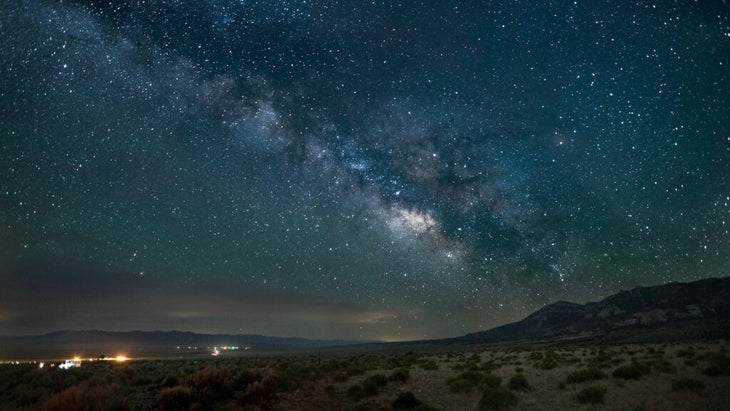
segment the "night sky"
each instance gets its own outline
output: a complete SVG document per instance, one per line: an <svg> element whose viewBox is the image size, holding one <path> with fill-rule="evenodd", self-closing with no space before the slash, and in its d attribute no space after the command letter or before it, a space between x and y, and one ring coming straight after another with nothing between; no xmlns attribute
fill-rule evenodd
<svg viewBox="0 0 730 411"><path fill-rule="evenodd" d="M516 320L555 300L585 302L636 286L730 275L730 7L723 1L466 1L200 0L96 1L4 0L0 10L0 335L35 334L59 329L164 330L334 338L399 340L456 336Z"/></svg>

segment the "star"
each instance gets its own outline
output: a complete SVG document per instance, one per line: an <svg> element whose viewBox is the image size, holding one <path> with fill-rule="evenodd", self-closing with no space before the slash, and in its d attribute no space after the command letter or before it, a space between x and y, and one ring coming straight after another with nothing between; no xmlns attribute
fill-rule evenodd
<svg viewBox="0 0 730 411"><path fill-rule="evenodd" d="M348 0L333 6L311 1L269 2L223 0L215 2L24 2L13 0L0 4L2 40L0 91L0 274L7 285L0 292L0 333L42 333L59 328L175 329L329 338L396 339L450 337L517 320L543 304L559 300L585 302L630 287L727 275L730 208L730 138L723 126L730 115L728 25L724 5L667 4L654 8L609 2L553 4L534 10L511 4L474 4L467 9L439 2L403 1L390 9Z"/></svg>

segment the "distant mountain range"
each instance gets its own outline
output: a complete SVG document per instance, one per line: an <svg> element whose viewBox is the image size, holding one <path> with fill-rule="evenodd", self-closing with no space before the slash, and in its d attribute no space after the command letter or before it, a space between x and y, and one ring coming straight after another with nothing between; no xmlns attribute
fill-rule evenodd
<svg viewBox="0 0 730 411"><path fill-rule="evenodd" d="M282 351L344 346L366 343L375 341L320 340L297 338L274 337L258 335L201 334L181 331L133 331L123 332L92 330L62 330L41 335L14 337L0 337L0 359L30 358L77 355L84 357L92 357L116 355L122 353L138 356L169 356L186 355L196 351L202 354L208 354L213 347L237 347L236 352Z"/></svg>
<svg viewBox="0 0 730 411"><path fill-rule="evenodd" d="M672 338L725 337L730 335L730 277L714 278L685 283L676 282L650 287L637 287L629 291L622 291L597 302L588 303L583 305L564 301L559 301L544 307L522 320L485 331L469 334L458 338L442 340L447 343L498 343L522 340L550 340L555 341L568 339L637 340Z"/></svg>
<svg viewBox="0 0 730 411"><path fill-rule="evenodd" d="M121 353L136 355L174 357L198 353L205 356L212 347L237 346L239 351L264 352L341 347L360 345L359 350L387 348L409 349L426 345L471 345L515 343L608 342L651 342L682 339L713 338L730 338L730 277L648 287L637 287L629 291L622 291L597 302L582 304L560 301L548 305L519 321L461 337L438 340L394 343L382 343L373 341L327 340L273 337L258 335L214 335L175 331L140 331L116 332L93 330L80 331L64 330L36 336L0 337L0 359L39 358L58 358L76 354L86 356L114 355Z"/></svg>

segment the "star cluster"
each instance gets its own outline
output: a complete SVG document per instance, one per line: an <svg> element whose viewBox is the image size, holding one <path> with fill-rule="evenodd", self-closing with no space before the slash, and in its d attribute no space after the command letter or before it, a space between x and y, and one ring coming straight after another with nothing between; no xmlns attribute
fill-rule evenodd
<svg viewBox="0 0 730 411"><path fill-rule="evenodd" d="M183 329L204 332L240 332L327 338L371 338L395 340L454 336L513 321L556 299L586 302L632 286L730 275L730 8L723 2L621 2L411 1L250 0L31 1L11 0L0 4L0 279L0 333L21 334L64 328Z"/></svg>

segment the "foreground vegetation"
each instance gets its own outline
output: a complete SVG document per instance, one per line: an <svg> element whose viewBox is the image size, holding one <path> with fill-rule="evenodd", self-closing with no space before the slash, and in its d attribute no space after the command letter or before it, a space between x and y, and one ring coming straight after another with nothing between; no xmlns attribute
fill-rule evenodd
<svg viewBox="0 0 730 411"><path fill-rule="evenodd" d="M208 358L177 360L143 360L120 363L106 361L84 362L81 367L68 370L47 367L40 369L37 364L0 364L0 410L362 410L543 410L598 409L605 410L722 409L730 400L730 355L727 341L709 343L611 346L545 349L487 348L464 352L375 352L283 355L266 357Z"/></svg>

